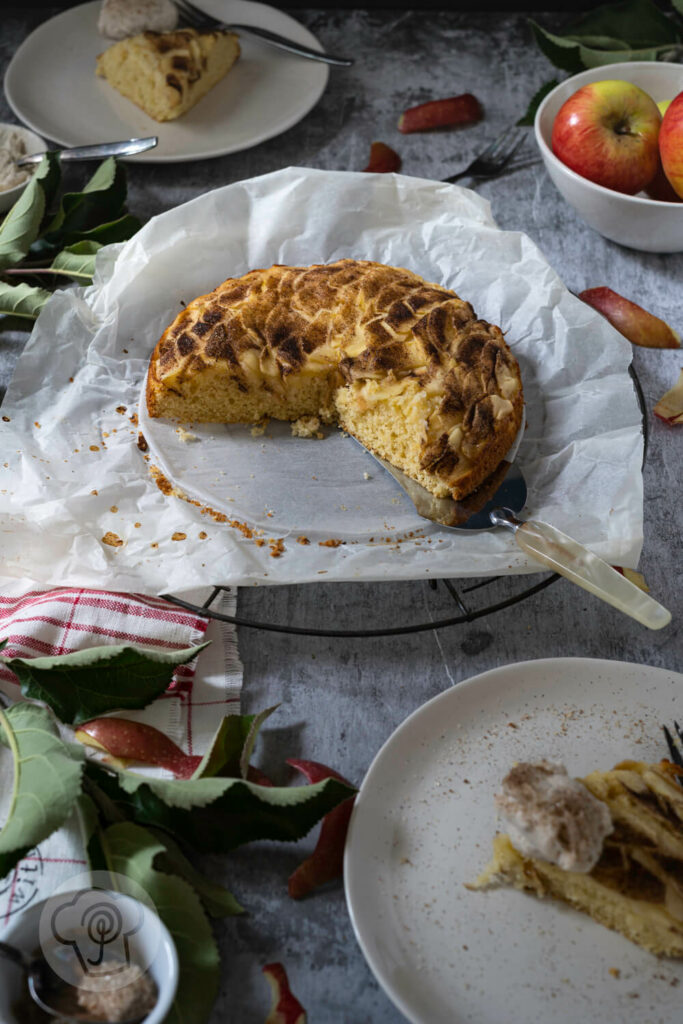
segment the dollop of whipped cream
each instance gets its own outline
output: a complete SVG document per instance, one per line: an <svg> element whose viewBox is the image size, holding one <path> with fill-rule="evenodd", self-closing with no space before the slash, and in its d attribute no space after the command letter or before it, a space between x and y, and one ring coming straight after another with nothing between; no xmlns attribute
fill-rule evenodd
<svg viewBox="0 0 683 1024"><path fill-rule="evenodd" d="M511 842L520 853L554 863L564 870L587 873L595 866L601 854L605 837L613 830L610 812L606 804L594 797L582 783L569 777L564 765L543 760L533 763L521 762L514 766L502 781L502 792L494 796L495 803L506 822Z"/></svg>
<svg viewBox="0 0 683 1024"><path fill-rule="evenodd" d="M178 10L170 0L104 0L99 14L98 27L100 34L108 38L118 40L147 31L162 33L172 31L176 28L178 21Z"/></svg>

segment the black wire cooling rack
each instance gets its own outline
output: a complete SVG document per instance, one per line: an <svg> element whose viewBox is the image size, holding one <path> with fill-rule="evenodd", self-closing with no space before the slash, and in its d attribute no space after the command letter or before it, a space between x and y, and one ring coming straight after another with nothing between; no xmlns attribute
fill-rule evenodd
<svg viewBox="0 0 683 1024"><path fill-rule="evenodd" d="M173 595L162 595L165 600L204 616L240 626L272 632L317 637L366 638L403 635L470 623L523 601L542 591L560 579L559 574L551 573L529 586L524 584L528 576L496 576L473 580L440 579L427 581L433 591L443 586L458 608L458 614L449 617L405 625L367 629L333 629L264 622L220 612L215 606L223 593L234 588L216 585L203 605L199 606ZM644 441L643 454L643 467L647 456L649 434L644 394L636 372L631 364L629 370L641 411ZM386 587L393 586L394 581L376 585ZM485 598L484 603L478 604L481 596Z"/></svg>

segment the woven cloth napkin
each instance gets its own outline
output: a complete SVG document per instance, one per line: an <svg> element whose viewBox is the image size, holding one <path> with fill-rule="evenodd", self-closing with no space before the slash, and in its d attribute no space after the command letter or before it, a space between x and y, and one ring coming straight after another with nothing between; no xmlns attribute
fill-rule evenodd
<svg viewBox="0 0 683 1024"><path fill-rule="evenodd" d="M146 722L160 729L189 754L204 753L220 719L226 714L239 713L242 670L238 652L235 627L185 610L156 597L77 588L46 588L21 581L0 580L0 640L8 640L2 656L29 658L63 654L95 646L119 644L180 650L208 640L213 641L194 662L177 667L168 691L143 711L126 711L124 716ZM0 879L0 936L13 917L29 905L49 895L57 886L87 869L81 832L75 819L29 853L5 879ZM12 762L6 749L0 746L0 824L4 819L12 785ZM0 690L12 700L22 699L16 676L0 664ZM234 615L237 590L223 591L220 604L212 605L220 612ZM201 606L209 591L197 591L187 596L187 600Z"/></svg>

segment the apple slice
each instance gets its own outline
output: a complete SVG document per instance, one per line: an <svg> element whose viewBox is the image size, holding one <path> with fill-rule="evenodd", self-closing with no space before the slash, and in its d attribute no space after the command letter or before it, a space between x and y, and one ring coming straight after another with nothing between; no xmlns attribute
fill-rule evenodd
<svg viewBox="0 0 683 1024"><path fill-rule="evenodd" d="M646 582L643 574L625 567L619 566L613 566L613 568L645 593L649 593L649 587Z"/></svg>
<svg viewBox="0 0 683 1024"><path fill-rule="evenodd" d="M401 165L401 158L396 152L383 142L376 141L371 144L370 158L368 165L364 168L364 172L377 173L399 172Z"/></svg>
<svg viewBox="0 0 683 1024"><path fill-rule="evenodd" d="M680 348L680 336L665 322L646 310L607 287L598 287L582 291L578 297L599 312L627 339L638 346L650 348Z"/></svg>
<svg viewBox="0 0 683 1024"><path fill-rule="evenodd" d="M667 391L654 407L654 414L659 418L670 425L679 425L683 424L683 368L682 368L677 382L674 387Z"/></svg>
<svg viewBox="0 0 683 1024"><path fill-rule="evenodd" d="M421 132L441 128L474 123L480 120L483 116L483 109L478 99L470 93L460 95L439 100L429 101L406 110L401 116L398 123L398 129L403 133Z"/></svg>
<svg viewBox="0 0 683 1024"><path fill-rule="evenodd" d="M301 899L318 886L341 876L343 869L343 858L345 841L355 797L354 795L340 804L323 818L318 841L312 854L295 869L288 881L288 893L292 899ZM348 784L347 780L335 771L318 762L296 759L287 759L286 763L304 774L310 784L332 777Z"/></svg>
<svg viewBox="0 0 683 1024"><path fill-rule="evenodd" d="M272 1001L270 1011L264 1024L306 1024L307 1020L306 1012L291 991L287 975L283 963L276 962L265 965L262 970L270 987Z"/></svg>
<svg viewBox="0 0 683 1024"><path fill-rule="evenodd" d="M104 717L87 722L79 726L75 733L75 738L85 745L105 752L116 760L135 761L158 766L172 772L176 778L189 779L201 762L202 758L186 754L167 736L158 729L140 722L116 717Z"/></svg>

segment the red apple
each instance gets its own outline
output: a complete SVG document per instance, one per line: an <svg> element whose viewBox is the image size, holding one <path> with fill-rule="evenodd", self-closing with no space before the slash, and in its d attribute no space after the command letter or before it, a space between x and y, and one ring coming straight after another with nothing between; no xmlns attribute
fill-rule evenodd
<svg viewBox="0 0 683 1024"><path fill-rule="evenodd" d="M661 118L657 105L646 92L630 82L619 80L606 80L589 84L576 91L561 107L554 120L551 143L554 154L576 173L599 185L627 194L634 194L645 188L655 175L659 159L658 140Z"/></svg>
<svg viewBox="0 0 683 1024"><path fill-rule="evenodd" d="M672 100L665 113L660 130L659 145L661 160L665 175L678 196L683 197L683 91Z"/></svg>

